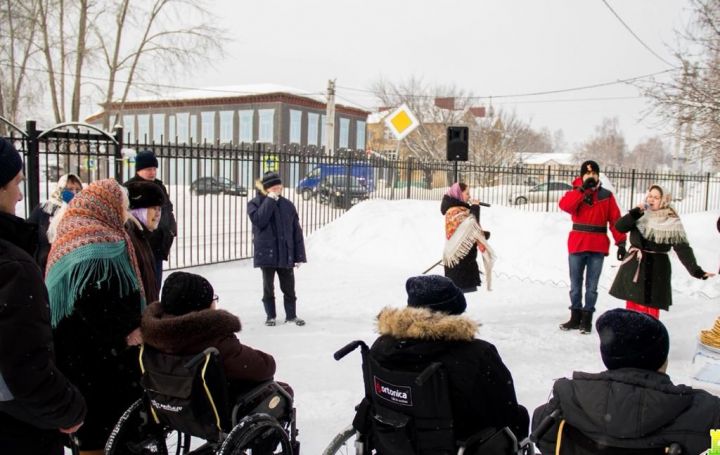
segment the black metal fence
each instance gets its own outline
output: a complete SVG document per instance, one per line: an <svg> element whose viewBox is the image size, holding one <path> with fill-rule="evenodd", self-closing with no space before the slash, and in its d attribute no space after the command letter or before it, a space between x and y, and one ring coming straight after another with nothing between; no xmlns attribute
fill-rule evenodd
<svg viewBox="0 0 720 455"><path fill-rule="evenodd" d="M167 186L178 223L178 233L167 268L173 269L224 262L252 257L251 227L246 211L247 201L255 195L254 183L267 170L279 171L286 188L284 195L296 205L305 234L309 235L334 220L363 199L410 199L439 201L449 185L455 180L455 164L444 161L427 161L387 159L382 154L348 151L327 155L322 150L260 144L242 144L238 146L221 146L209 144L123 144L121 129L110 134L82 124L64 124L45 131L37 130L34 122L27 122L24 131L13 124L9 137L24 155L26 170L26 198L18 207L18 214L26 216L38 202L46 199L53 190L60 175L71 172L79 175L84 182L111 177L124 181L134 175L133 153L147 148L154 151L159 161L158 176ZM473 196L487 203L535 211L558 211L557 201L575 179L576 167L485 166L458 162L457 171L460 180L469 184ZM652 173L633 170L611 170L604 173L605 185L612 186L622 210L629 209L640 201L650 184L659 184L672 194L677 208L682 213L720 209L720 177L709 174Z"/></svg>

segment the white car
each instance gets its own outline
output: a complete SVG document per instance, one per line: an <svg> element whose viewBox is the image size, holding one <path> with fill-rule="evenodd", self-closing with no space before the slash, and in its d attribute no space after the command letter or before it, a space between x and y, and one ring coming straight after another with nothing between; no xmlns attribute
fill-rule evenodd
<svg viewBox="0 0 720 455"><path fill-rule="evenodd" d="M574 188L570 184L563 182L548 182L537 185L522 193L513 194L509 199L510 204L519 205L530 203L542 203L547 201L556 202L568 191Z"/></svg>

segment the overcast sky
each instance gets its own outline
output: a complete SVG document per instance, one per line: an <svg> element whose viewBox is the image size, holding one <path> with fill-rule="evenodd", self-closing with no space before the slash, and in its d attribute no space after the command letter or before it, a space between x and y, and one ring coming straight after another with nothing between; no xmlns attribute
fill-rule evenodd
<svg viewBox="0 0 720 455"><path fill-rule="evenodd" d="M329 78L336 78L338 102L370 108L379 104L367 90L380 77L398 83L414 75L433 85L454 84L479 96L494 96L494 106L512 109L535 128L563 129L569 146L587 139L604 117L617 116L631 148L644 138L658 133L649 120L640 120L646 104L634 87L620 85L548 95L507 98L501 96L565 89L619 80L666 70L670 67L642 46L624 27L601 0L334 0L267 0L257 1L217 0L212 6L232 38L225 48L226 56L215 67L197 71L182 84L196 87L241 84L277 83L315 92L324 92ZM687 0L607 0L610 6L649 47L667 61L673 62L669 46L675 43L674 30L683 27L689 16Z"/></svg>

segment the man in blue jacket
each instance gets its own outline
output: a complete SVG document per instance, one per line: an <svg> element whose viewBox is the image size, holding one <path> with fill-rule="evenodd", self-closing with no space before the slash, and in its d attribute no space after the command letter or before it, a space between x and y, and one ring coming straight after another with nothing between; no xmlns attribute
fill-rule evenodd
<svg viewBox="0 0 720 455"><path fill-rule="evenodd" d="M263 302L267 318L266 326L276 326L276 315L274 289L274 277L277 272L284 299L283 300L286 316L285 322L294 323L299 326L305 325L305 321L297 317L296 309L295 281L293 268L306 261L303 234L296 209L292 202L282 196L283 185L280 176L275 172L266 172L262 179L256 182L257 194L248 204L247 211L253 227L254 267L261 269L263 278Z"/></svg>

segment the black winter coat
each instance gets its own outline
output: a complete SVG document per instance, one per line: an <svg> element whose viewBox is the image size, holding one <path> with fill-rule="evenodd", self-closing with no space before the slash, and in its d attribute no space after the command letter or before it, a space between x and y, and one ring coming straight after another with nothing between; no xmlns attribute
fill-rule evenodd
<svg viewBox="0 0 720 455"><path fill-rule="evenodd" d="M33 255L41 270L44 276L48 256L51 248L47 235L51 219L61 207L47 200L46 202L39 205L32 211L27 221L37 225L37 229L38 245Z"/></svg>
<svg viewBox="0 0 720 455"><path fill-rule="evenodd" d="M668 310L672 302L671 275L671 264L668 255L672 247L677 254L679 259L691 275L696 278L702 278L705 272L698 266L692 249L689 244L685 243L671 245L667 244L658 244L653 241L644 239L636 226L637 220L643 215L638 208L634 208L616 222L616 229L621 232L629 232L630 245L643 251L638 272L638 262L634 258L620 265L620 267L609 292L613 296L620 299L632 301L650 307ZM637 282L633 282L637 270L638 276Z"/></svg>
<svg viewBox="0 0 720 455"><path fill-rule="evenodd" d="M248 203L247 212L252 224L254 252L254 267L292 268L297 263L306 262L306 258L303 234L296 209L292 202L282 196L275 200L267 196L263 189L258 189L257 195Z"/></svg>
<svg viewBox="0 0 720 455"><path fill-rule="evenodd" d="M165 195L165 202L161 209L161 217L158 227L150 235L149 240L154 256L158 260L167 260L173 243L177 233L177 225L174 213L174 208L169 196L167 189L161 180L155 179L153 182L159 185ZM147 181L136 175L123 184L126 185L131 182L142 181Z"/></svg>
<svg viewBox="0 0 720 455"><path fill-rule="evenodd" d="M140 325L141 310L140 295L136 290L123 298L116 279L111 278L96 284L88 284L74 304L73 312L58 323L55 332L58 366L81 391L88 404L88 413L85 423L78 433L82 450L101 450L117 420L128 407L141 396L140 375L137 347L127 347L126 336Z"/></svg>
<svg viewBox="0 0 720 455"><path fill-rule="evenodd" d="M134 220L128 220L125 224L125 228L131 239L134 248L145 296L147 302L154 302L159 300L159 291L156 278L154 256L149 241L151 233L138 220L137 224Z"/></svg>
<svg viewBox="0 0 720 455"><path fill-rule="evenodd" d="M477 260L478 251L477 248L471 248L467 254L452 268L444 266L444 272L446 277L452 280L455 285L464 290L469 291L475 290L481 283L479 266ZM440 212L444 215L452 207L458 206L468 208L470 212L476 219L479 223L479 211L480 209L478 205L472 205L446 195L442 199Z"/></svg>
<svg viewBox="0 0 720 455"><path fill-rule="evenodd" d="M485 341L474 338L478 324L462 316L452 316L423 309L406 307L402 309L385 308L378 316L378 330L381 335L371 347L371 353L384 368L414 371L421 371L434 362L441 362L447 374L454 420L455 439L462 440L488 427L502 428L507 425L519 440L528 435L529 417L526 409L518 405L511 373L503 363L495 346Z"/></svg>
<svg viewBox="0 0 720 455"><path fill-rule="evenodd" d="M30 254L34 251L37 239L35 230L21 219L12 215L0 213L0 440L10 440L15 438L31 447L33 442L45 439L62 437L57 428L69 428L84 420L86 410L85 401L78 391L56 366L55 361L47 291L40 270Z"/></svg>
<svg viewBox="0 0 720 455"><path fill-rule="evenodd" d="M533 430L544 417L559 407L566 422L590 438L609 446L632 448L663 447L673 442L683 445L683 453L696 455L710 448L710 430L720 428L720 399L702 390L695 390L685 385L674 385L666 374L653 371L629 368L623 368L595 374L575 372L572 379L563 378L556 381L553 388L553 396L548 403L537 408L533 416ZM543 454L554 454L558 426L554 425L541 440L538 446Z"/></svg>
<svg viewBox="0 0 720 455"><path fill-rule="evenodd" d="M240 319L226 311L210 309L195 311L179 316L164 313L161 302L155 302L147 308L143 314L141 326L144 342L159 351L170 354L189 355L198 353L209 347L214 347L218 349L227 379L239 390L246 390L259 383L272 379L276 368L274 358L270 355L242 344L234 334L241 330Z"/></svg>

